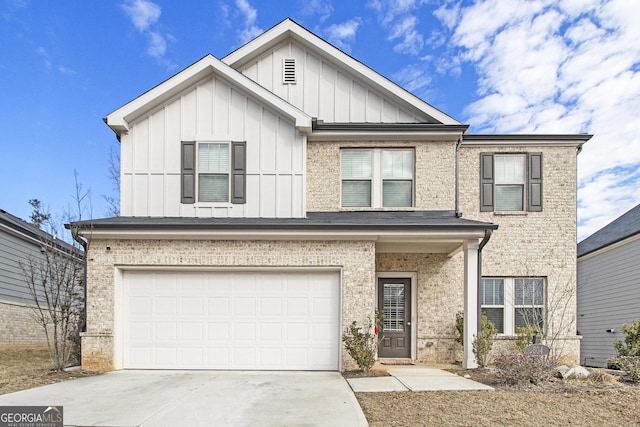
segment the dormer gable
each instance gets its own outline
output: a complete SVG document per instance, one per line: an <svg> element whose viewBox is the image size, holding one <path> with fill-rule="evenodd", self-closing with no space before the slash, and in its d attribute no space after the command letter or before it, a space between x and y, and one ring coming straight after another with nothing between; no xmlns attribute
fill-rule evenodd
<svg viewBox="0 0 640 427"><path fill-rule="evenodd" d="M237 70L318 120L327 123L419 123L461 125L458 121L440 111L288 18L223 58L222 61Z"/></svg>

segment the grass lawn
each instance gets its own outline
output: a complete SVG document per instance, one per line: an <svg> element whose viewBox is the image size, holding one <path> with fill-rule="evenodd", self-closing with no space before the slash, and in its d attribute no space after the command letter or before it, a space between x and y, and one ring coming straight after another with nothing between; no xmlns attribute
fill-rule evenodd
<svg viewBox="0 0 640 427"><path fill-rule="evenodd" d="M50 359L46 347L0 347L0 395L53 383L80 377L87 375L80 372L52 372Z"/></svg>

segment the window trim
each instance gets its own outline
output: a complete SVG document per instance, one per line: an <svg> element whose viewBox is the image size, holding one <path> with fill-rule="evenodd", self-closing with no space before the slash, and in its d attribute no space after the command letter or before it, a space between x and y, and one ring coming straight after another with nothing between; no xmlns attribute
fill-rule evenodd
<svg viewBox="0 0 640 427"><path fill-rule="evenodd" d="M415 148L410 147L360 148L342 147L340 150L340 209L356 209L360 208L375 209L400 209L415 208L416 175L415 171L416 163L416 155ZM382 163L383 153L389 151L406 151L412 153L412 172L411 179L383 178ZM347 151L371 151L371 178L343 178L342 173L342 165L343 153ZM369 206L343 206L343 199L342 189L344 181L370 181L370 187L371 189ZM383 189L385 181L411 181L411 202L410 206L384 206L384 194Z"/></svg>
<svg viewBox="0 0 640 427"><path fill-rule="evenodd" d="M514 214L525 214L528 212L543 212L543 153L539 152L480 152L479 176L480 180L479 199L479 208L480 212L492 212L497 215ZM523 200L523 211L499 211L495 209L495 155L525 155L525 178Z"/></svg>
<svg viewBox="0 0 640 427"><path fill-rule="evenodd" d="M211 141L204 140L196 142L196 163L195 174L196 178L195 187L196 202L203 204L214 204L229 203L231 196L231 169L232 165L231 152L231 145L230 141ZM227 156L228 161L226 170L225 172L217 171L201 171L199 166L200 164L200 158L201 152L200 148L205 145L222 145L226 146ZM203 176L227 176L227 196L226 200L201 200L200 189L200 178Z"/></svg>
<svg viewBox="0 0 640 427"><path fill-rule="evenodd" d="M499 279L503 280L503 305L483 305L481 295L478 296L479 298L481 310L484 308L503 308L503 332L499 333L499 336L516 336L516 308L542 308L543 331L546 330L548 324L547 313L547 304L548 282L547 277L523 276L514 276L510 277L500 276L482 276L482 280L487 279L492 280ZM542 305L537 304L527 305L517 305L515 299L515 281L520 279L525 280L542 280L543 290L543 301ZM483 290L484 283L481 284Z"/></svg>
<svg viewBox="0 0 640 427"><path fill-rule="evenodd" d="M181 188L180 195L182 204L194 204L210 206L215 205L246 204L246 141L234 141L224 140L202 139L203 140L181 141ZM198 166L198 162L199 144L227 144L229 151L229 166L227 172L229 189L227 201L199 201L199 178L200 174Z"/></svg>

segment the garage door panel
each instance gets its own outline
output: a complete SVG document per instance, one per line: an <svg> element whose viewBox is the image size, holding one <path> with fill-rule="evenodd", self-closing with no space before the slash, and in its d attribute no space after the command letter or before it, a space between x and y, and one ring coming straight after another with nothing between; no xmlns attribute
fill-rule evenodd
<svg viewBox="0 0 640 427"><path fill-rule="evenodd" d="M161 322L163 323L155 323L155 339L159 341L165 341L172 342L178 340L177 325L174 321L174 323Z"/></svg>
<svg viewBox="0 0 640 427"><path fill-rule="evenodd" d="M339 315L340 306L338 273L259 272L125 272L123 339L123 359L125 368L188 369L307 369L338 370L340 335Z"/></svg>
<svg viewBox="0 0 640 427"><path fill-rule="evenodd" d="M256 299L252 297L240 297L238 298L234 298L233 303L233 310L232 314L236 316L249 316L253 317L256 313Z"/></svg>
<svg viewBox="0 0 640 427"><path fill-rule="evenodd" d="M283 336L282 331L282 323L261 323L259 326L259 338L260 342L266 345L272 344L279 344L282 340Z"/></svg>
<svg viewBox="0 0 640 427"><path fill-rule="evenodd" d="M308 306L309 302L307 298L294 298L288 297L290 298L286 298L286 314L292 316L306 316L309 314L309 310Z"/></svg>

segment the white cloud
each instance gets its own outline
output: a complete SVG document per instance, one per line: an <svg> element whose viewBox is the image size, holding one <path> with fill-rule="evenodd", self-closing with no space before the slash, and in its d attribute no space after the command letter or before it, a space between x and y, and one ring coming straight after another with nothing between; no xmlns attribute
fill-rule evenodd
<svg viewBox="0 0 640 427"><path fill-rule="evenodd" d="M416 92L426 88L431 84L432 79L423 68L415 65L411 65L406 67L399 72L394 74L393 78L400 83L402 87L411 92Z"/></svg>
<svg viewBox="0 0 640 427"><path fill-rule="evenodd" d="M236 0L236 5L238 9L244 17L245 21L245 26L250 27L254 24L257 18L257 10L250 5L247 0Z"/></svg>
<svg viewBox="0 0 640 427"><path fill-rule="evenodd" d="M416 28L418 23L417 16L409 15L396 22L391 27L391 31L388 37L391 40L401 39L394 47L394 51L414 55L418 55L424 46L424 40L422 35Z"/></svg>
<svg viewBox="0 0 640 427"><path fill-rule="evenodd" d="M238 10L244 22L242 26L237 32L239 41L243 44L246 43L264 32L264 30L255 24L258 14L256 9L246 0L236 0L235 3Z"/></svg>
<svg viewBox="0 0 640 427"><path fill-rule="evenodd" d="M365 5L370 9L374 10L381 24L387 31L387 39L396 42L393 48L395 52L406 54L415 55L419 55L425 44L423 34L418 29L419 20L415 12L426 0L399 0L393 1L371 0Z"/></svg>
<svg viewBox="0 0 640 427"><path fill-rule="evenodd" d="M308 0L304 1L300 11L300 14L304 16L318 16L318 19L321 23L325 21L330 17L334 10L332 5L330 1L320 0Z"/></svg>
<svg viewBox="0 0 640 427"><path fill-rule="evenodd" d="M434 13L452 33L449 46L455 58L473 65L478 75L477 99L465 109L465 118L476 132L594 133L594 137L585 146L579 157L579 237L584 237L609 222L640 201L640 121L636 119L640 106L640 37L640 2L623 0L512 0L508 1L484 0L465 7L458 2L440 8Z"/></svg>
<svg viewBox="0 0 640 427"><path fill-rule="evenodd" d="M150 27L152 25L158 22L161 14L161 8L153 2L145 0L131 0L121 6L130 18L134 26L138 31L143 32L147 31Z"/></svg>
<svg viewBox="0 0 640 427"><path fill-rule="evenodd" d="M121 5L122 8L130 19L135 29L147 38L147 48L146 53L168 69L172 69L176 68L176 64L165 58L168 41L174 41L174 39L170 34L162 32L159 27L159 20L162 13L160 6L148 0L128 0Z"/></svg>
<svg viewBox="0 0 640 427"><path fill-rule="evenodd" d="M328 27L325 31L328 41L346 52L350 52L350 44L354 42L358 28L362 23L361 18L357 17L339 24L334 24Z"/></svg>

